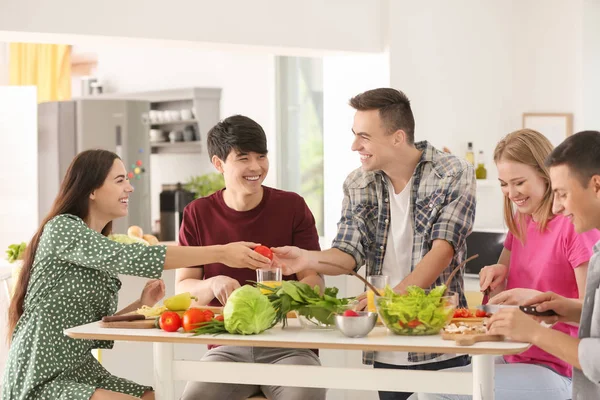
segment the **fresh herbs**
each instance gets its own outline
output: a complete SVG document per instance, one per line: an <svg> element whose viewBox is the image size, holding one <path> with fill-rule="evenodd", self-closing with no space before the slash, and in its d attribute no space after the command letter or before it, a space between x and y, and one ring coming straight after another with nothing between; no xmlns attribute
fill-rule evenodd
<svg viewBox="0 0 600 400"><path fill-rule="evenodd" d="M295 311L309 319L316 320L323 324L330 325L334 324L334 315L344 310L355 298L337 298L338 292L338 288L333 287L329 288L325 288L323 295L320 294L320 289L317 285L314 289L307 284L295 281L283 281L281 287L270 287L256 282L256 286L268 297L276 311L276 322L283 322L283 327L287 326L287 314L291 311Z"/></svg>

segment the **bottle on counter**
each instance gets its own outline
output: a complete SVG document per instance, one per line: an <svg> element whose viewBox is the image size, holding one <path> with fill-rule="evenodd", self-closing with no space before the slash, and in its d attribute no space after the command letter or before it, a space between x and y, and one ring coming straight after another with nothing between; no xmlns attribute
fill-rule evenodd
<svg viewBox="0 0 600 400"><path fill-rule="evenodd" d="M483 180L487 178L487 171L485 167L485 162L484 155L483 151L480 150L478 156L478 165L475 172L476 172L476 179L480 179Z"/></svg>
<svg viewBox="0 0 600 400"><path fill-rule="evenodd" d="M472 164L473 165L475 164L473 148L473 144L472 142L468 142L468 148L466 154L466 160Z"/></svg>

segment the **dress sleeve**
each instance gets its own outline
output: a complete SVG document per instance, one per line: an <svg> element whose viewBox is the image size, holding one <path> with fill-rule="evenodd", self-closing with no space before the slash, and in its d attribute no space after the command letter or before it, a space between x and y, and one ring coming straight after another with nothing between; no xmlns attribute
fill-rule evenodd
<svg viewBox="0 0 600 400"><path fill-rule="evenodd" d="M130 275L151 278L159 278L163 271L166 253L166 247L161 245L149 246L137 243L133 244L126 244L118 243L91 229L79 218L64 214L54 218L45 225L42 237L40 241L40 246L49 246L51 251L58 259L83 267L107 272L114 275L119 274Z"/></svg>

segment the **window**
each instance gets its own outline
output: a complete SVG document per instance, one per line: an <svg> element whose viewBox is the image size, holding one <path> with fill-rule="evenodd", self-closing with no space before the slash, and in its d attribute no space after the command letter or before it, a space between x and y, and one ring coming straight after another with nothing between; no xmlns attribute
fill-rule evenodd
<svg viewBox="0 0 600 400"><path fill-rule="evenodd" d="M314 215L319 236L323 236L324 226L323 131L323 61L319 58L287 57L277 57L277 115L278 137L278 185L281 189L295 192L303 196Z"/></svg>

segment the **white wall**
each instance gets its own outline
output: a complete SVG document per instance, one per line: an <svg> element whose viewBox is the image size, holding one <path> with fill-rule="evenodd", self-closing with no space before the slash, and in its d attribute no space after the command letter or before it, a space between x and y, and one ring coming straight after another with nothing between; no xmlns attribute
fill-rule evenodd
<svg viewBox="0 0 600 400"><path fill-rule="evenodd" d="M584 85L581 78L582 61L581 52L582 40L581 31L582 1L538 0L491 2L475 2L466 0L419 2L403 0L390 2L389 44L391 85L406 92L411 100L416 121L416 138L429 140L437 147L447 146L456 154L463 156L469 141L474 142L476 153L481 149L485 153L489 179L496 180L497 173L491 159L495 145L504 135L521 127L521 120L523 112L573 112L577 130L582 122L582 104L581 95ZM476 225L480 227L499 228L503 227L498 198L500 191L493 187L478 189L478 205Z"/></svg>
<svg viewBox="0 0 600 400"><path fill-rule="evenodd" d="M583 90L583 118L579 120L579 129L584 130L600 130L600 96L600 1L596 0L584 0L583 21L583 46L582 50L583 64L582 82Z"/></svg>
<svg viewBox="0 0 600 400"><path fill-rule="evenodd" d="M76 0L56 0L52 2L41 0L22 0L18 2L7 0L0 0L0 26L2 30L0 37L23 37L22 32L28 33L26 40L47 40L59 43L72 40L65 34L80 35L96 35L121 38L146 38L192 42L208 42L220 45L237 44L248 46L265 46L288 50L301 49L360 51L382 51L382 40L380 0L303 0L259 0L247 1L231 0L213 1L179 0L175 2L166 2L159 0L106 0L94 3L92 8L89 3Z"/></svg>
<svg viewBox="0 0 600 400"><path fill-rule="evenodd" d="M4 85L8 85L9 79L9 68L8 47L8 43L0 42L0 86Z"/></svg>
<svg viewBox="0 0 600 400"><path fill-rule="evenodd" d="M31 238L38 226L38 214L37 199L38 193L37 132L37 92L35 87L18 87L2 86L0 90L0 153L0 255L4 258L4 250L11 244L23 241L28 242Z"/></svg>
<svg viewBox="0 0 600 400"><path fill-rule="evenodd" d="M119 45L76 46L74 52L97 53L98 61L96 75L105 86L105 92L144 92L156 90L191 87L222 87L221 114L222 118L235 114L242 114L252 118L262 125L266 132L270 150L270 158L272 165L276 165L275 124L275 63L273 55L236 52L221 52L204 50L153 46L155 47ZM155 155L151 156L151 171L152 221L159 219L159 194L161 190L161 184L183 182L191 176L214 171L206 150L199 154ZM272 168L264 183L274 187L276 180L276 169ZM207 133L202 132L204 141Z"/></svg>
<svg viewBox="0 0 600 400"><path fill-rule="evenodd" d="M12 266L5 261L5 251L11 243L29 242L38 226L38 215L37 198L38 194L37 131L37 93L35 87L16 87L0 86L0 154L0 276L12 272ZM7 331L6 326L8 305L9 301L4 290L4 285L0 281L0 376L2 376L8 350L6 338Z"/></svg>

